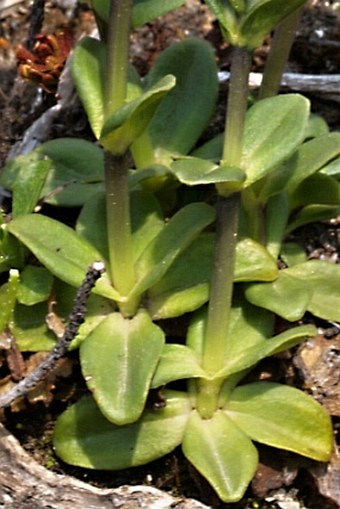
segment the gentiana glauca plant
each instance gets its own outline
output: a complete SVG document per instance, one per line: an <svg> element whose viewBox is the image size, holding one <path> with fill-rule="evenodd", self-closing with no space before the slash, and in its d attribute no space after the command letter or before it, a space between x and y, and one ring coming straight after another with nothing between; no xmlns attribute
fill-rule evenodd
<svg viewBox="0 0 340 509"><path fill-rule="evenodd" d="M203 145L197 143L213 114L218 92L217 71L212 50L202 39L187 39L165 50L143 81L128 61L130 30L185 2L93 0L101 39L84 38L77 44L72 59L73 78L98 144L76 139L50 140L31 153L7 164L0 181L13 191L13 220L2 227L2 272L11 269L9 280L0 290L4 303L0 326L9 328L23 350L47 349L54 342L43 324L49 297L55 297L60 315L67 315L74 289L79 286L88 266L95 260L105 260L106 272L98 281L90 301L89 315L72 346L79 349L81 368L90 393L59 416L54 435L55 452L66 462L93 469L122 469L151 462L181 445L185 456L211 484L223 501L239 501L256 471L259 456L253 441L288 450L321 461L329 460L332 450L332 434L329 416L313 399L297 389L270 382L240 383L260 360L294 346L317 333L312 325L301 325L274 336L274 312L292 322L302 318L307 310L327 320L340 320L340 267L323 261L308 261L300 246L284 242L288 233L307 222L329 218L339 213L339 187L340 133L329 133L324 121L309 113L309 100L298 94L275 95L290 44L283 44L302 4L302 0L207 1L233 51L225 132ZM259 100L247 110L248 82L251 52L277 24L275 52L276 71L269 62ZM53 205L82 207L74 229L41 214L32 213L40 199ZM179 316L193 312L184 345L167 342L160 320ZM161 389L162 403L151 408L146 402L150 389ZM199 200L206 184L210 203L215 189L216 207ZM171 383L183 379L183 391L172 389ZM278 255L287 267L278 271ZM33 254L42 266L29 264Z"/></svg>

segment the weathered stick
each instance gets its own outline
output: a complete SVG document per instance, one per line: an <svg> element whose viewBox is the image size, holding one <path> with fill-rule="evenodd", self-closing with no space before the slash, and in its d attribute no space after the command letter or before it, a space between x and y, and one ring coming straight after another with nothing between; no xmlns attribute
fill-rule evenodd
<svg viewBox="0 0 340 509"><path fill-rule="evenodd" d="M85 321L86 306L90 293L96 282L104 271L104 264L101 262L95 262L89 268L82 284L77 293L74 303L72 311L69 317L69 321L64 334L48 355L34 371L28 375L10 390L0 396L0 408L8 407L18 398L27 394L29 390L36 386L55 365L60 358L65 355L71 342L76 336L80 326Z"/></svg>

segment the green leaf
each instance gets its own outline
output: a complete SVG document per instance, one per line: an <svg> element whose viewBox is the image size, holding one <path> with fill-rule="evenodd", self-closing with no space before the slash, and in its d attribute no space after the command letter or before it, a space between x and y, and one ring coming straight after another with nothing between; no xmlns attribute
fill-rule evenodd
<svg viewBox="0 0 340 509"><path fill-rule="evenodd" d="M340 181L340 157L337 157L332 161L325 166L319 171L324 174L325 174L334 178L338 181Z"/></svg>
<svg viewBox="0 0 340 509"><path fill-rule="evenodd" d="M278 269L275 260L264 247L255 241L249 238L244 238L237 243L236 250L236 259L234 277L234 281L241 282L258 280L265 281L271 281L277 277L278 273Z"/></svg>
<svg viewBox="0 0 340 509"><path fill-rule="evenodd" d="M124 319L120 313L113 313L107 316L90 334L82 343L80 347L80 355L82 371L88 386L101 411L106 418L117 425L124 425L137 421L143 412L152 377L158 364L165 340L164 335L160 328L153 324L147 313L141 311L131 319Z"/></svg>
<svg viewBox="0 0 340 509"><path fill-rule="evenodd" d="M53 277L49 271L42 267L27 265L20 274L20 284L18 290L17 298L19 303L29 306L31 306L47 300L52 291Z"/></svg>
<svg viewBox="0 0 340 509"><path fill-rule="evenodd" d="M163 228L164 224L161 210L158 201L149 193L142 191L132 191L130 194L130 205L133 252L136 260L141 253L153 238ZM97 248L103 259L108 260L107 224L106 215L106 203L104 191L95 194L87 201L82 209L77 221L76 230L78 234L84 238L91 244Z"/></svg>
<svg viewBox="0 0 340 509"><path fill-rule="evenodd" d="M245 180L246 176L243 170L235 167L217 165L209 161L192 157L188 157L174 161L169 168L176 176L180 182L190 186L204 184L228 183L230 187L230 192L236 192L242 189L242 185Z"/></svg>
<svg viewBox="0 0 340 509"><path fill-rule="evenodd" d="M175 317L194 310L198 308L208 300L209 296L209 284L211 276L215 235L211 234L202 234L197 238L181 253L177 257L163 277L154 285L148 290L148 309L154 319Z"/></svg>
<svg viewBox="0 0 340 509"><path fill-rule="evenodd" d="M293 210L303 206L319 204L339 206L340 209L340 183L333 178L325 174L320 173L316 173L306 179L291 193L290 200L290 204L291 210Z"/></svg>
<svg viewBox="0 0 340 509"><path fill-rule="evenodd" d="M18 304L15 307L13 319L10 328L11 332L15 338L20 351L31 351L35 352L40 351L49 351L56 345L56 336L48 329L45 321L48 311L48 307L46 301L33 306L26 306Z"/></svg>
<svg viewBox="0 0 340 509"><path fill-rule="evenodd" d="M316 114L311 114L308 123L305 135L306 139L315 138L329 133L329 128L327 122L320 116Z"/></svg>
<svg viewBox="0 0 340 509"><path fill-rule="evenodd" d="M283 244L280 255L285 264L290 267L307 261L307 256L305 251L303 247L298 244L294 242L287 242Z"/></svg>
<svg viewBox="0 0 340 509"><path fill-rule="evenodd" d="M174 9L184 4L186 0L167 0L167 2L161 2L158 0L133 0L132 24L133 28L137 28ZM108 22L109 16L110 0L90 0L91 5L102 20Z"/></svg>
<svg viewBox="0 0 340 509"><path fill-rule="evenodd" d="M237 45L240 35L240 29L237 14L229 3L225 2L222 4L221 0L206 0L206 3L210 8L216 17L219 22L221 26L223 35L227 41L234 45Z"/></svg>
<svg viewBox="0 0 340 509"><path fill-rule="evenodd" d="M200 364L200 360L193 350L184 345L170 344L165 344L155 373L153 377L151 387L155 388L160 387L174 381L187 378L205 377L205 373Z"/></svg>
<svg viewBox="0 0 340 509"><path fill-rule="evenodd" d="M136 28L141 26L153 20L158 17L163 15L172 10L184 4L186 0L168 0L165 2L161 2L158 0L134 0L133 4L132 23L133 27Z"/></svg>
<svg viewBox="0 0 340 509"><path fill-rule="evenodd" d="M103 42L90 37L85 37L79 41L74 50L72 61L72 77L79 95L86 111L92 129L97 139L99 139L104 120L104 74L106 66L106 48Z"/></svg>
<svg viewBox="0 0 340 509"><path fill-rule="evenodd" d="M316 316L328 320L340 321L340 265L320 260L311 260L304 263L299 264L284 270L288 275L295 278L300 285L311 294L307 309Z"/></svg>
<svg viewBox="0 0 340 509"><path fill-rule="evenodd" d="M281 316L287 320L294 321L301 319L306 311L309 311L315 315L326 320L332 320L336 321L340 320L340 269L339 265L324 261L318 260L311 260L280 271L278 279L270 283L253 283L248 285L245 291L246 298L254 304L267 309Z"/></svg>
<svg viewBox="0 0 340 509"><path fill-rule="evenodd" d="M79 287L89 266L95 261L101 258L99 254L94 248L78 235L69 227L53 219L40 215L30 214L18 218L10 222L7 227L8 231L22 242L51 273L73 286Z"/></svg>
<svg viewBox="0 0 340 509"><path fill-rule="evenodd" d="M12 217L15 218L19 216L33 212L34 209L38 202L46 179L51 167L51 161L47 160L37 160L37 154L33 153L28 156L27 164L19 164L19 171L15 179L13 187L13 204Z"/></svg>
<svg viewBox="0 0 340 509"><path fill-rule="evenodd" d="M309 114L309 101L301 95L295 94L287 94L262 100L258 102L248 110L246 118L244 136L244 145L242 159L242 167L246 170L247 176L246 187L262 178L272 169L290 156L303 140Z"/></svg>
<svg viewBox="0 0 340 509"><path fill-rule="evenodd" d="M6 327L10 325L12 318L14 310L19 284L19 274L16 269L12 269L9 274L9 278L7 282L3 284L0 288L0 300L1 304L0 309L0 333L4 331Z"/></svg>
<svg viewBox="0 0 340 509"><path fill-rule="evenodd" d="M182 447L185 456L203 476L207 479L223 502L234 502L241 499L256 470L258 462L257 450L241 429L237 427L227 415L219 411L215 413L211 419L201 419L197 411L193 411L188 422L183 440Z"/></svg>
<svg viewBox="0 0 340 509"><path fill-rule="evenodd" d="M253 304L265 308L290 321L296 321L302 318L308 308L309 303L311 299L312 292L306 283L300 281L285 270L281 270L276 281L265 283L251 283L246 286L245 292L246 298Z"/></svg>
<svg viewBox="0 0 340 509"><path fill-rule="evenodd" d="M138 282L132 291L132 295L139 295L159 281L166 272L176 258L198 235L204 228L214 221L215 217L215 210L210 206L204 203L191 203L178 211L170 220L160 232L148 245L139 258L136 263L136 270Z"/></svg>
<svg viewBox="0 0 340 509"><path fill-rule="evenodd" d="M273 332L274 322L274 318L272 314L263 309L253 306L245 300L243 296L238 292L236 287L234 294L234 301L230 312L229 329L226 333L226 339L228 343L228 347L227 356L224 362L230 362L230 359L238 357L246 350L253 347L256 351L257 346L262 344L266 339L270 338ZM187 344L198 356L202 356L205 335L205 331L207 316L207 309L203 308L195 313L192 318L189 327L187 337Z"/></svg>
<svg viewBox="0 0 340 509"><path fill-rule="evenodd" d="M130 146L142 133L150 122L164 97L175 85L176 81L173 75L166 75L160 79L150 87L136 99L127 103L127 104L116 111L109 117L105 120L100 133L100 143L113 154L117 155L125 153Z"/></svg>
<svg viewBox="0 0 340 509"><path fill-rule="evenodd" d="M282 2L282 0L258 0L250 2L240 27L240 38L239 45L246 46L250 49L254 49L261 45L266 35L268 35L277 24L304 4L306 0L290 0L286 2Z"/></svg>
<svg viewBox="0 0 340 509"><path fill-rule="evenodd" d="M84 398L71 407L58 418L55 429L54 438L54 444L56 452L65 462L86 468L109 470L118 470L144 464L161 457L170 452L181 443L191 407L190 400L186 394L172 391L165 391L166 407L155 410L147 410L138 422L124 426L116 426L105 419L92 398Z"/></svg>
<svg viewBox="0 0 340 509"><path fill-rule="evenodd" d="M284 238L290 210L288 197L287 193L284 191L269 198L265 211L265 230L266 248L275 261L280 254L281 244Z"/></svg>
<svg viewBox="0 0 340 509"><path fill-rule="evenodd" d="M50 160L52 165L41 194L45 202L55 205L62 206L80 206L94 193L99 189L103 188L104 172L104 163L103 150L96 145L85 140L74 138L60 138L42 144L36 151L42 158L46 157Z"/></svg>
<svg viewBox="0 0 340 509"><path fill-rule="evenodd" d="M272 173L267 176L265 183L260 192L260 198L264 203L269 196L286 189L291 195L299 185L306 179L319 170L340 153L340 133L331 133L308 141L301 145L295 153Z"/></svg>
<svg viewBox="0 0 340 509"><path fill-rule="evenodd" d="M291 451L314 459L318 461L328 461L331 457L333 446L333 438L331 422L328 414L321 406L309 396L294 388L270 382L259 382L238 387L233 392L225 408L226 413L240 429L253 440L272 446Z"/></svg>
<svg viewBox="0 0 340 509"><path fill-rule="evenodd" d="M288 225L286 229L286 233L289 233L302 226L306 224L312 223L318 221L325 221L334 218L338 216L340 212L340 205L331 205L315 204L304 207L294 216L292 220Z"/></svg>
<svg viewBox="0 0 340 509"><path fill-rule="evenodd" d="M317 334L315 327L307 325L292 328L269 339L264 340L252 346L246 347L241 351L232 355L228 356L221 371L216 374L216 378L226 378L232 374L239 372L254 366L261 360L272 355L282 352L296 345ZM239 337L243 337L242 332Z"/></svg>
<svg viewBox="0 0 340 509"><path fill-rule="evenodd" d="M168 74L176 76L176 86L163 101L148 128L152 144L160 157L163 151L173 154L187 154L194 145L208 124L214 111L218 91L217 68L211 46L203 40L191 38L173 45L163 52L150 72L147 77L147 86L155 84L159 79Z"/></svg>
<svg viewBox="0 0 340 509"><path fill-rule="evenodd" d="M206 159L214 162L219 163L222 158L223 154L224 133L219 133L213 138L208 141L193 151L192 151L190 155L195 158Z"/></svg>

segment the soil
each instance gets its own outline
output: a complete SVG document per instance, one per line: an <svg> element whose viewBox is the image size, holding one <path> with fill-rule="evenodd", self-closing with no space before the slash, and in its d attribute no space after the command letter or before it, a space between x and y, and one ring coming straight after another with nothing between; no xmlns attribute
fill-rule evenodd
<svg viewBox="0 0 340 509"><path fill-rule="evenodd" d="M86 470L66 465L55 456L52 446L52 433L56 416L85 391L76 355L72 354L60 367L59 376L49 381L36 397L4 413L4 422L6 426L35 460L53 472L70 475L101 488L112 488L127 484L149 484L178 496L192 497L214 508L256 509L299 509L340 509L340 454L335 454L328 468L295 455L265 447L260 447L260 464L257 474L243 500L237 504L222 504L207 483L185 460L179 450L147 466L116 473ZM57 100L44 92L17 76L15 53L18 44L26 43L32 20L32 12L29 1L25 0L0 13L0 167L34 121ZM282 382L304 389L324 405L332 417L334 426L334 440L339 448L340 438L340 326L307 316L306 320L317 324L319 334L317 338L285 354L260 363L252 377ZM227 71L229 67L230 49L223 41L217 26L205 6L197 0L191 0L186 6L155 21L131 35L131 57L141 74L145 74L160 52L168 45L190 35L202 35L214 44L220 68ZM297 72L317 75L339 73L340 63L340 2L320 0L311 2L304 9L289 63L288 69ZM326 223L318 223L294 232L295 239L302 243L310 258L327 258L339 264L340 224L339 218ZM67 3L58 0L45 3L43 32L52 32L66 22L71 26L76 38L82 33L89 33L94 27L93 15L86 4L80 4L73 12L66 8ZM92 134L79 101L73 96L67 111L53 121L45 140L63 136L77 136L92 140ZM340 101L316 92L307 96L311 99L313 110L323 116L333 130L340 130ZM253 71L262 71L270 43L269 37L255 53L253 60ZM3 378L9 375L9 368L2 362L0 374ZM218 112L217 120L221 121L224 113L223 106ZM175 329L186 327L185 317ZM39 16L35 22L39 29ZM170 323L169 333L174 334ZM30 357L25 353L24 362ZM278 328L285 325L278 322Z"/></svg>

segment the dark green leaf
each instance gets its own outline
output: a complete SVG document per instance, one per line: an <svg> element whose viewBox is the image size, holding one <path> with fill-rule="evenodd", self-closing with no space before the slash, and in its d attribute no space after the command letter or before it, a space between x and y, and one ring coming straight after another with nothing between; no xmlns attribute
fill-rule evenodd
<svg viewBox="0 0 340 509"><path fill-rule="evenodd" d="M203 40L195 39L188 39L173 45L165 51L161 55L147 77L147 86L155 84L159 79L168 74L176 76L176 86L166 97L157 111L148 129L153 147L159 152L158 160L163 151L173 154L187 154L194 145L208 124L213 113L217 97L218 86L216 65L211 46Z"/></svg>
<svg viewBox="0 0 340 509"><path fill-rule="evenodd" d="M4 331L6 327L10 325L12 319L19 285L19 274L17 270L13 269L10 272L8 281L0 287L0 300L1 304L0 309L0 334Z"/></svg>
<svg viewBox="0 0 340 509"><path fill-rule="evenodd" d="M51 161L46 159L42 160L37 159L37 153L32 153L28 158L27 164L19 164L19 172L18 172L13 185L13 204L12 217L15 218L19 216L33 212L38 202L48 174L52 166Z"/></svg>
<svg viewBox="0 0 340 509"><path fill-rule="evenodd" d="M26 265L20 275L20 284L18 290L17 298L19 303L29 306L31 306L47 300L52 291L53 277L50 272L43 267L39 267L30 265Z"/></svg>

